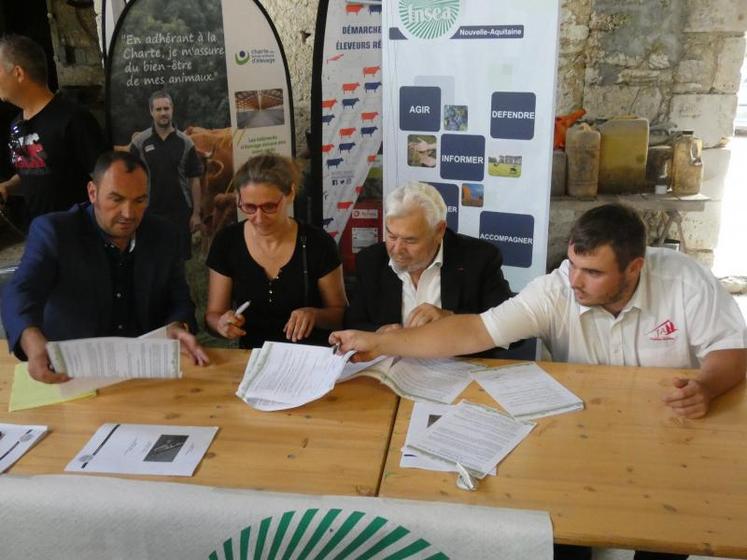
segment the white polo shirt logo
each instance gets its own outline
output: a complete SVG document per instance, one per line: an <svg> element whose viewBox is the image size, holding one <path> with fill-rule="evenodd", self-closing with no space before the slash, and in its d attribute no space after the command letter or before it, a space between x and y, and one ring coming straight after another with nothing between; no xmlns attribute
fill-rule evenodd
<svg viewBox="0 0 747 560"><path fill-rule="evenodd" d="M666 320L658 325L648 333L650 335L649 339L656 341L675 340L674 333L679 331L671 320Z"/></svg>

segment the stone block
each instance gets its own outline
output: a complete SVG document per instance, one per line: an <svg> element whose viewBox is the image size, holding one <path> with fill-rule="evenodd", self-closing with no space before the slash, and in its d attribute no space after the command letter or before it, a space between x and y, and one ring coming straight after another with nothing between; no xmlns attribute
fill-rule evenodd
<svg viewBox="0 0 747 560"><path fill-rule="evenodd" d="M674 79L675 87L678 91L682 87L682 92L699 93L704 93L709 91L716 70L712 57L704 59L696 60L689 59L680 61L676 68Z"/></svg>
<svg viewBox="0 0 747 560"><path fill-rule="evenodd" d="M747 29L747 3L743 0L687 0L687 18L684 31L689 32L725 32L744 33Z"/></svg>
<svg viewBox="0 0 747 560"><path fill-rule="evenodd" d="M702 152L703 170L703 182L701 188L700 193L715 200L721 200L723 195L726 182L726 178L732 156L732 151L728 145L726 147L707 149Z"/></svg>
<svg viewBox="0 0 747 560"><path fill-rule="evenodd" d="M677 94L672 96L669 120L682 130L693 130L697 136L703 139L704 147L712 147L722 144L733 132L733 121L736 113L737 95L721 94Z"/></svg>
<svg viewBox="0 0 747 560"><path fill-rule="evenodd" d="M735 93L739 90L740 80L740 71L745 58L745 37L729 37L722 41L721 49L718 53L714 79L713 80L713 88L716 92L725 93Z"/></svg>
<svg viewBox="0 0 747 560"><path fill-rule="evenodd" d="M658 87L652 86L641 87L635 86L592 86L586 88L584 99L584 106L587 110L591 118L601 117L606 118L619 115L634 114L653 121L659 116L662 106L663 96L661 91Z"/></svg>
<svg viewBox="0 0 747 560"><path fill-rule="evenodd" d="M719 201L710 201L705 203L705 208L703 212L691 212L683 213L682 225L686 246L689 251L713 251L717 245L718 241L721 219L721 213L722 203ZM673 226L670 230L670 237L678 238L677 228Z"/></svg>

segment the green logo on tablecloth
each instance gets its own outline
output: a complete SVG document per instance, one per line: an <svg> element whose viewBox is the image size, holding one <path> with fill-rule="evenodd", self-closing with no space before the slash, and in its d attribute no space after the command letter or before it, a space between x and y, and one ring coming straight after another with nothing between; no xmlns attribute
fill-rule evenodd
<svg viewBox="0 0 747 560"><path fill-rule="evenodd" d="M455 23L460 11L460 0L399 0L399 15L403 27L415 37L423 39L434 39L442 36L447 33Z"/></svg>
<svg viewBox="0 0 747 560"><path fill-rule="evenodd" d="M251 558L265 558L279 560L302 560L314 558L328 558L333 559L354 558L358 560L375 559L405 560L416 556L430 560L448 560L448 556L435 550L428 541L412 536L409 530L380 516L372 516L360 511L354 511L345 516L341 509L330 509L323 513L317 508L301 511L287 511L278 519L269 517L262 520L257 528L250 526L241 530L238 536L227 539L220 548L209 554L209 560L247 560Z"/></svg>

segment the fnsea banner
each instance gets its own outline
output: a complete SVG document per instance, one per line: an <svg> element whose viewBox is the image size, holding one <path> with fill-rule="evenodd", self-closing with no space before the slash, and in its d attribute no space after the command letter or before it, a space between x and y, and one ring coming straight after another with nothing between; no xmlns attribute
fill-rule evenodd
<svg viewBox="0 0 747 560"><path fill-rule="evenodd" d="M173 99L174 125L189 136L204 164L203 191L203 212L209 236L236 216L231 180L236 169L252 156L266 152L274 152L291 157L295 153L292 96L286 60L278 35L264 8L254 0L129 0L118 20L107 57L107 119L113 144L120 149L127 149L133 135L153 125L148 99L155 91L166 90Z"/></svg>
<svg viewBox="0 0 747 560"><path fill-rule="evenodd" d="M368 176L371 168L380 165L380 151L382 135L382 89L381 47L382 35L381 20L382 4L381 0L369 0L364 3L347 2L343 0L321 0L319 4L312 81L312 118L311 141L313 185L321 185L321 192L312 193L312 197L323 202L316 205L316 212L327 232L338 240L349 219L356 201L368 182L376 182L380 193L381 175Z"/></svg>
<svg viewBox="0 0 747 560"><path fill-rule="evenodd" d="M447 221L450 228L494 243L503 252L503 270L514 292L522 288L529 280L545 272L550 189L559 16L559 0L393 0L383 5L384 181L385 193L410 180L432 183L442 194L448 207Z"/></svg>

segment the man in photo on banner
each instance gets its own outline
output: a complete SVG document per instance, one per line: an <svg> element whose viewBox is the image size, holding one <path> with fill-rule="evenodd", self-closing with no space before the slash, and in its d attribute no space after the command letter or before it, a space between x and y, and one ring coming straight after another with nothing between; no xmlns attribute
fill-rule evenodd
<svg viewBox="0 0 747 560"><path fill-rule="evenodd" d="M501 271L502 256L498 248L488 242L454 232L446 227L447 208L441 194L430 184L413 182L399 187L386 197L385 241L364 249L356 256L356 292L344 318L345 327L380 332L395 329L421 326L458 313L479 313L499 304L511 296L509 286Z"/></svg>
<svg viewBox="0 0 747 560"><path fill-rule="evenodd" d="M178 243L178 235L172 224L156 216L145 214L148 203L148 175L143 163L134 155L127 152L104 152L97 161L87 189L89 202L77 205L65 212L49 213L34 220L31 225L25 251L18 269L4 290L2 300L2 321L7 333L9 349L21 360L28 359L28 373L36 380L48 383L68 381L68 376L51 371L46 346L47 340L64 340L108 336L135 337L166 325L167 336L180 341L182 352L200 366L210 361L192 333L196 331L194 307L184 275L184 261L174 248Z"/></svg>
<svg viewBox="0 0 747 560"><path fill-rule="evenodd" d="M9 146L12 164L16 172L10 179L0 183L0 198L3 203L10 194L20 192L24 197L29 218L55 211L66 210L72 205L86 200L86 186L97 157L107 148L100 126L88 110L66 99L59 93L54 93L48 88L47 59L43 48L28 37L17 35L5 35L0 38L0 98L20 108L22 113L11 123Z"/></svg>
<svg viewBox="0 0 747 560"><path fill-rule="evenodd" d="M201 200L200 179L205 169L189 136L175 127L173 119L174 109L173 99L167 91L161 90L152 93L149 99L149 111L152 118L152 127L135 134L130 145L130 151L139 156L149 169L150 175L148 212L162 217L173 223L180 233L181 253L185 259L191 258L191 234L201 227Z"/></svg>

